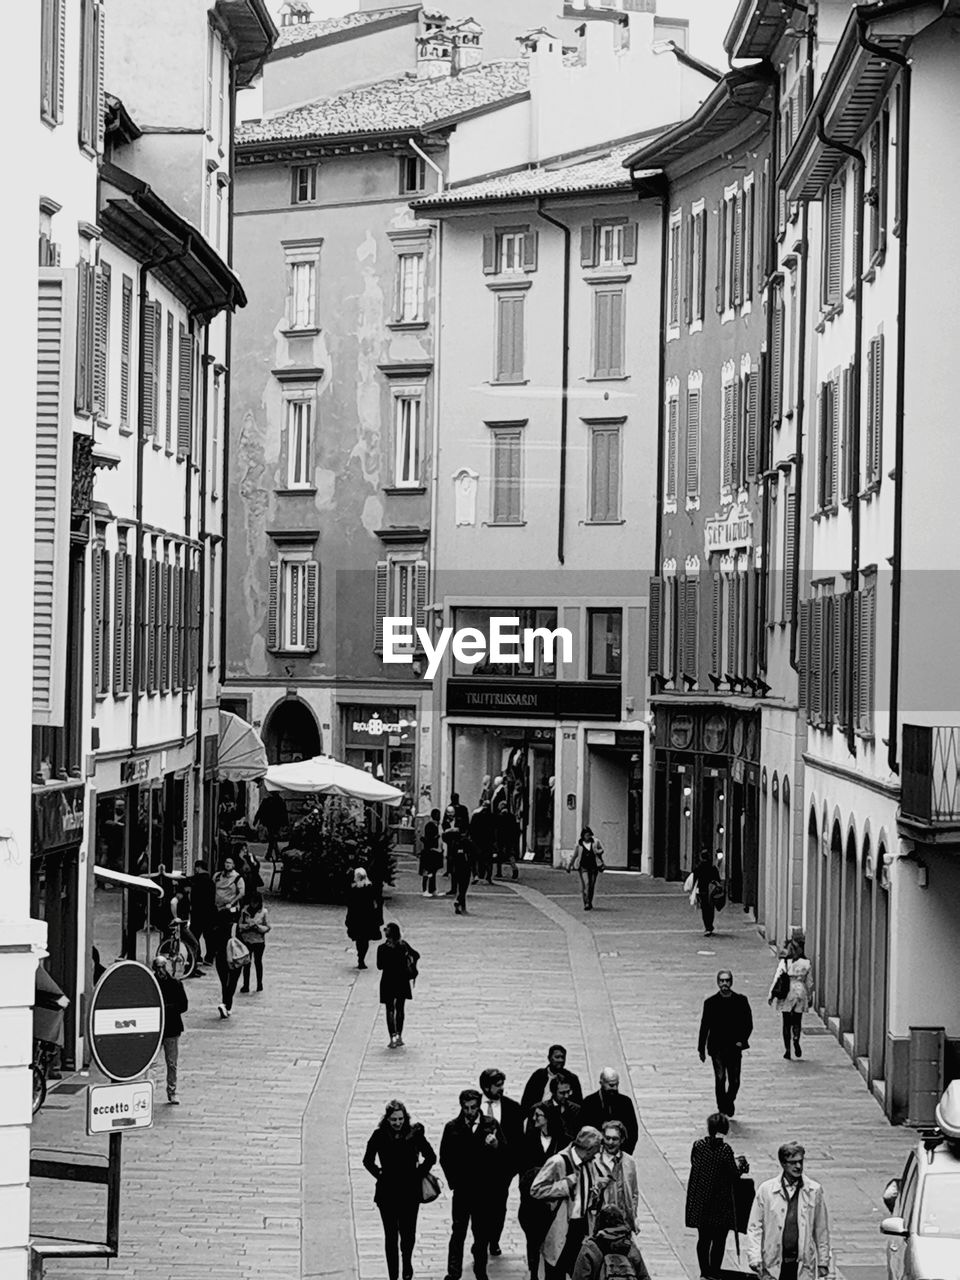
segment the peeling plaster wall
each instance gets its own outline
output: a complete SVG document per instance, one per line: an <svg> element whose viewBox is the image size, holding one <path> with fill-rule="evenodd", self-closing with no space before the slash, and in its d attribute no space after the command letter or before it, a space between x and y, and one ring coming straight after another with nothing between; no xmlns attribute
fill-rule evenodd
<svg viewBox="0 0 960 1280"><path fill-rule="evenodd" d="M285 164L238 170L234 261L248 295L248 307L237 314L234 330L227 635L227 676L232 680L275 678L303 681L348 679L402 685L415 679L409 667L383 665L373 648L375 566L387 553L375 531L390 526L428 527L429 493L384 493L392 480L392 388L403 380L424 384L423 363L433 358L430 330L395 332L386 327L393 316L397 249L386 232L408 226L423 233L397 195L397 157L369 155L322 162L318 177L321 205L290 208L290 170ZM316 533L315 554L321 565L319 651L310 655L269 654L266 645L270 563L279 553L270 531ZM273 372L299 368L317 370L313 489L285 493L284 391L293 385ZM317 287L318 334L298 336L286 332L288 273L283 242L320 241ZM426 377L423 476L430 474L431 384ZM396 380L386 377L380 364L418 362L418 376ZM428 317L432 315L433 248L429 246L426 276Z"/></svg>

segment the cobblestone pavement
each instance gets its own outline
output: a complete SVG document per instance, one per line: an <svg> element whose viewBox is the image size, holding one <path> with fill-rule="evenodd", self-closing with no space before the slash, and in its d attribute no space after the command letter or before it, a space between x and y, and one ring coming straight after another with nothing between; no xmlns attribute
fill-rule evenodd
<svg viewBox="0 0 960 1280"><path fill-rule="evenodd" d="M360 1163L366 1139L392 1096L403 1098L436 1147L442 1126L457 1110L457 1093L490 1064L502 1067L512 1097L555 1039L567 1044L569 1064L591 1088L602 1065L619 1066L636 1099L644 1128L637 1151L643 1192L641 1244L654 1280L695 1278L694 1235L683 1227L683 1188L691 1146L713 1106L712 1073L695 1055L699 1010L720 965L729 966L753 1004L757 1023L731 1137L759 1180L776 1172L776 1147L789 1136L806 1143L808 1173L825 1184L840 1266L848 1280L871 1280L882 1275L879 1190L903 1162L911 1134L890 1127L840 1046L809 1018L804 1060L784 1063L777 1016L764 1003L773 965L770 952L735 906L723 912L715 937L703 939L696 917L675 885L611 872L602 878L595 912L583 914L574 877L524 866L521 880L471 890L468 917L455 917L449 899L424 900L407 862L386 907L422 954L420 983L408 1011L404 1049L390 1051L377 997L377 971L357 972L338 908L273 901L264 995L238 996L231 1021L218 1020L215 975L187 983L191 1006L181 1052L181 1107L158 1106L154 1129L125 1136L121 1254L108 1268L117 1277L141 1277L383 1280L386 1274L371 1180ZM34 1183L34 1231L95 1239L102 1230L102 1190L73 1183ZM85 1138L80 1095L55 1089L34 1125L34 1148L104 1152L106 1139ZM415 1267L422 1280L443 1280L450 1199L445 1195L422 1210ZM489 1265L494 1280L526 1278L522 1236L512 1215L503 1240L504 1256ZM107 1270L105 1262L49 1262L46 1274L64 1277Z"/></svg>

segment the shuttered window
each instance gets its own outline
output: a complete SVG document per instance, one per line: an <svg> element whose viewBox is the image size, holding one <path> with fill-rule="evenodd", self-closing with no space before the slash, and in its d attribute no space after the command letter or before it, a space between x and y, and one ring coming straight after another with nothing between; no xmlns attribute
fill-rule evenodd
<svg viewBox="0 0 960 1280"><path fill-rule="evenodd" d="M111 269L109 264L103 263L96 273L95 284L93 363L93 412L105 419L108 415L110 322L111 308Z"/></svg>
<svg viewBox="0 0 960 1280"><path fill-rule="evenodd" d="M671 395L666 402L666 436L664 494L666 501L675 503L677 496L678 435L679 427L679 396Z"/></svg>
<svg viewBox="0 0 960 1280"><path fill-rule="evenodd" d="M179 326L177 429L177 442L176 453L179 458L189 458L192 450L195 360L194 339L182 321Z"/></svg>
<svg viewBox="0 0 960 1280"><path fill-rule="evenodd" d="M100 699L109 693L111 680L111 612L110 608L111 582L110 553L105 548L102 530L94 543L91 554L91 585L92 607L91 631L92 649L92 676L95 696Z"/></svg>
<svg viewBox="0 0 960 1280"><path fill-rule="evenodd" d="M740 482L756 479L758 466L759 425L758 418L759 379L755 368L742 374L742 385L741 402L743 421L743 471Z"/></svg>
<svg viewBox="0 0 960 1280"><path fill-rule="evenodd" d="M755 184L751 181L745 183L743 192L742 237L743 241L742 254L742 285L741 290L743 303L752 302L755 264Z"/></svg>
<svg viewBox="0 0 960 1280"><path fill-rule="evenodd" d="M721 452L721 489L729 493L734 488L734 460L736 403L735 386L733 380L729 379L722 385Z"/></svg>
<svg viewBox="0 0 960 1280"><path fill-rule="evenodd" d="M880 116L871 128L869 144L869 188L866 195L869 211L869 251L871 262L875 263L881 260L885 250L888 200L889 112L885 107Z"/></svg>
<svg viewBox="0 0 960 1280"><path fill-rule="evenodd" d="M130 369L132 329L133 282L131 277L124 275L122 279L121 312L120 377L120 427L129 429L130 419Z"/></svg>
<svg viewBox="0 0 960 1280"><path fill-rule="evenodd" d="M418 393L396 395L394 403L395 462L394 469L394 484L398 487L418 487L423 483L422 470L423 430L423 396Z"/></svg>
<svg viewBox="0 0 960 1280"><path fill-rule="evenodd" d="M268 619L268 648L275 652L314 652L318 646L319 588L319 564L314 560L297 557L284 557L270 564Z"/></svg>
<svg viewBox="0 0 960 1280"><path fill-rule="evenodd" d="M96 299L96 270L94 264L82 259L77 266L77 279L75 409L78 414L89 414L93 412L93 371Z"/></svg>
<svg viewBox="0 0 960 1280"><path fill-rule="evenodd" d="M177 692L182 688L184 676L184 634L185 626L184 603L184 572L181 547L177 546L174 551L172 571L171 604L172 627L171 642L171 678L173 691Z"/></svg>
<svg viewBox="0 0 960 1280"><path fill-rule="evenodd" d="M513 524L522 522L522 429L510 427L492 428L492 500L491 523L496 524Z"/></svg>
<svg viewBox="0 0 960 1280"><path fill-rule="evenodd" d="M836 684L834 708L834 714L837 725L841 730L846 730L849 725L850 692L853 676L848 659L848 648L850 628L852 624L852 604L853 596L851 592L844 592L834 598L834 654L833 663L836 674Z"/></svg>
<svg viewBox="0 0 960 1280"><path fill-rule="evenodd" d="M538 233L527 228L506 228L483 236L483 274L503 274L526 273L536 271L538 262Z"/></svg>
<svg viewBox="0 0 960 1280"><path fill-rule="evenodd" d="M599 221L581 227L581 244L580 259L582 268L622 266L635 263L637 256L637 224L633 222L614 222Z"/></svg>
<svg viewBox="0 0 960 1280"><path fill-rule="evenodd" d="M598 378L622 377L624 373L624 293L622 289L596 289L594 296L594 376Z"/></svg>
<svg viewBox="0 0 960 1280"><path fill-rule="evenodd" d="M872 736L874 732L874 721L876 646L876 584L872 584L855 594L856 658L857 666L856 731L865 736Z"/></svg>
<svg viewBox="0 0 960 1280"><path fill-rule="evenodd" d="M830 184L823 202L821 304L825 310L842 305L844 261L845 189L842 181Z"/></svg>
<svg viewBox="0 0 960 1280"><path fill-rule="evenodd" d="M867 485L874 489L879 488L882 476L883 412L884 350L884 334L879 334L870 339L868 351L867 372L867 395L865 476Z"/></svg>
<svg viewBox="0 0 960 1280"><path fill-rule="evenodd" d="M497 330L496 335L496 365L494 378L496 382L516 383L523 380L524 354L524 298L522 294L497 294L496 299Z"/></svg>
<svg viewBox="0 0 960 1280"><path fill-rule="evenodd" d="M847 503L856 497L859 486L859 481L855 465L855 434L859 428L854 411L854 368L852 364L844 368L841 381L840 446L841 453L839 466L840 488L840 500Z"/></svg>
<svg viewBox="0 0 960 1280"><path fill-rule="evenodd" d="M811 721L810 666L811 600L801 600L799 604L798 629L798 699L799 707L806 712L807 721Z"/></svg>
<svg viewBox="0 0 960 1280"><path fill-rule="evenodd" d="M422 322L425 318L424 288L425 270L424 272L425 256L422 252L398 254L397 285L397 301L396 318L399 323L411 323Z"/></svg>
<svg viewBox="0 0 960 1280"><path fill-rule="evenodd" d="M777 285L774 293L772 323L770 363L770 413L773 426L778 425L783 415L784 325L784 304L782 286Z"/></svg>
<svg viewBox="0 0 960 1280"><path fill-rule="evenodd" d="M615 522L620 520L620 475L621 443L619 426L597 426L590 429L590 472L589 519L595 522Z"/></svg>
<svg viewBox="0 0 960 1280"><path fill-rule="evenodd" d="M145 319L140 372L141 385L142 419L140 425L141 435L146 438L155 436L157 429L158 395L158 365L160 357L158 337L160 327L159 322L159 303L148 300L145 304Z"/></svg>
<svg viewBox="0 0 960 1280"><path fill-rule="evenodd" d="M671 215L668 236L668 327L677 329L680 323L682 283L681 266L682 237L681 230L681 216L679 211Z"/></svg>
<svg viewBox="0 0 960 1280"><path fill-rule="evenodd" d="M823 600L819 598L810 601L810 644L808 690L809 703L808 708L808 719L817 726L823 725L824 718L825 660L823 626Z"/></svg>
<svg viewBox="0 0 960 1280"><path fill-rule="evenodd" d="M706 216L704 208L691 216L689 226L689 260L688 309L690 321L696 323L703 321L705 308L706 260Z"/></svg>
<svg viewBox="0 0 960 1280"><path fill-rule="evenodd" d="M663 579L651 576L648 593L648 675L662 674L663 658Z"/></svg>
<svg viewBox="0 0 960 1280"><path fill-rule="evenodd" d="M729 292L728 304L734 306L741 305L743 298L744 244L744 200L743 193L738 191L731 206L733 217L733 239L731 265L731 288Z"/></svg>
<svg viewBox="0 0 960 1280"><path fill-rule="evenodd" d="M693 575L684 579L682 586L682 624L680 642L681 658L680 662L681 674L694 681L698 679L699 662L700 575Z"/></svg>
<svg viewBox="0 0 960 1280"><path fill-rule="evenodd" d="M839 449L838 444L839 417L838 388L835 381L828 381L821 384L819 400L818 483L818 505L821 510L833 509L837 503Z"/></svg>
<svg viewBox="0 0 960 1280"><path fill-rule="evenodd" d="M144 592L142 628L146 692L155 693L157 686L157 656L156 629L158 614L157 585L158 586L157 565L153 552L153 540L151 539L150 555L145 558L144 571L145 588Z"/></svg>
<svg viewBox="0 0 960 1280"><path fill-rule="evenodd" d="M198 553L191 550L184 553L189 557L185 574L185 672L184 683L188 689L192 689L197 685L199 678L199 665L201 622L201 608L200 575L198 567Z"/></svg>
<svg viewBox="0 0 960 1280"><path fill-rule="evenodd" d="M825 669L824 677L823 718L824 728L831 728L837 716L841 676L841 671L838 629L836 625L836 597L828 591L818 602L822 616L822 645Z"/></svg>
<svg viewBox="0 0 960 1280"><path fill-rule="evenodd" d="M82 147L90 151L102 151L103 139L104 97L103 71L104 51L103 40L104 36L103 9L98 0L81 0L80 17L80 40L79 141Z"/></svg>
<svg viewBox="0 0 960 1280"><path fill-rule="evenodd" d="M167 453L171 453L173 448L172 425L173 421L174 375L175 324L173 314L168 311L166 321L165 375L164 446Z"/></svg>
<svg viewBox="0 0 960 1280"><path fill-rule="evenodd" d="M54 125L63 123L64 112L66 0L41 0L41 65L40 84L41 96L40 105L41 117L49 124Z"/></svg>
<svg viewBox="0 0 960 1280"><path fill-rule="evenodd" d="M128 533L122 529L118 535L118 549L115 560L114 583L113 668L113 691L116 697L130 693L132 683L133 633L133 564L128 545Z"/></svg>
<svg viewBox="0 0 960 1280"><path fill-rule="evenodd" d="M685 440L685 490L687 498L695 498L699 495L700 485L700 454L702 407L701 388L687 387L687 406Z"/></svg>
<svg viewBox="0 0 960 1280"><path fill-rule="evenodd" d="M784 522L783 559L783 600L780 620L787 622L792 620L793 615L796 575L796 507L797 497L795 489L786 493Z"/></svg>

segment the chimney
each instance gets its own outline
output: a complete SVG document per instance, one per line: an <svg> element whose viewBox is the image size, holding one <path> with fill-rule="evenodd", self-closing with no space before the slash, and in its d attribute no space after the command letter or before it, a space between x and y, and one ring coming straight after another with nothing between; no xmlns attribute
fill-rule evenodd
<svg viewBox="0 0 960 1280"><path fill-rule="evenodd" d="M480 65L482 58L482 42L483 28L471 16L450 24L448 30L453 39L453 75L466 69Z"/></svg>
<svg viewBox="0 0 960 1280"><path fill-rule="evenodd" d="M438 29L417 38L417 79L435 79L447 77L451 74L454 46L452 38L446 30Z"/></svg>
<svg viewBox="0 0 960 1280"><path fill-rule="evenodd" d="M541 27L532 30L517 38L524 56L531 57L536 56L543 57L558 54L562 57L562 48L560 40Z"/></svg>

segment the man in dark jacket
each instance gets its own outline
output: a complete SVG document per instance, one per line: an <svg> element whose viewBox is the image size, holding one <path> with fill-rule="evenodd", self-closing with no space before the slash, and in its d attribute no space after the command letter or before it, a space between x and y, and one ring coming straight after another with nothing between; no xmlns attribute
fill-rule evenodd
<svg viewBox="0 0 960 1280"><path fill-rule="evenodd" d="M574 1102L582 1103L583 1097L580 1081L574 1072L566 1070L567 1051L563 1045L555 1044L548 1049L548 1066L533 1071L524 1088L521 1100L521 1109L525 1122L529 1117L531 1109L536 1102L553 1100L549 1082L559 1073L564 1073L571 1082L573 1091L572 1096Z"/></svg>
<svg viewBox="0 0 960 1280"><path fill-rule="evenodd" d="M562 1134L567 1141L573 1142L583 1124L581 1118L581 1105L573 1100L574 1094L573 1086L570 1076L565 1072L559 1072L550 1080L551 1101L545 1104L550 1131Z"/></svg>
<svg viewBox="0 0 960 1280"><path fill-rule="evenodd" d="M505 861L510 864L513 880L518 879L517 857L521 835L520 824L508 808L505 802L501 801L498 808L494 812L495 850L496 878L502 878L502 866Z"/></svg>
<svg viewBox="0 0 960 1280"><path fill-rule="evenodd" d="M444 1126L440 1147L440 1163L452 1194L452 1221L448 1252L446 1280L461 1280L463 1264L463 1252L468 1226L472 1228L473 1239L472 1253L476 1280L487 1280L487 1260L493 1199L503 1179L504 1143L501 1128L492 1117L481 1114L481 1092L467 1088L459 1094L460 1114Z"/></svg>
<svg viewBox="0 0 960 1280"><path fill-rule="evenodd" d="M481 1073L479 1081L483 1097L481 1105L482 1114L495 1120L500 1127L503 1140L500 1182L491 1188L491 1205L489 1251L493 1257L501 1254L500 1239L504 1225L510 1185L513 1178L521 1172L524 1123L520 1105L514 1100L504 1096L505 1074L498 1068L488 1068Z"/></svg>
<svg viewBox="0 0 960 1280"><path fill-rule="evenodd" d="M199 858L195 864L194 874L188 879L191 911L190 918L190 929L200 945L198 948L205 963L209 964L213 963L216 940L217 914L215 902L215 887L205 861Z"/></svg>
<svg viewBox="0 0 960 1280"><path fill-rule="evenodd" d="M723 1115L734 1116L735 1102L740 1087L742 1052L749 1048L749 1041L753 1028L752 1012L747 996L733 991L733 976L730 970L720 970L717 975L718 993L704 1000L697 1050L702 1063L709 1052L714 1068L717 1108Z"/></svg>
<svg viewBox="0 0 960 1280"><path fill-rule="evenodd" d="M492 884L492 867L495 837L493 816L488 802L482 802L470 817L469 834L473 849L473 883L478 883L482 878L487 884Z"/></svg>
<svg viewBox="0 0 960 1280"><path fill-rule="evenodd" d="M632 1100L619 1092L619 1074L612 1068L607 1067L601 1071L598 1091L587 1096L583 1102L580 1115L580 1124L592 1126L602 1132L605 1124L612 1120L621 1121L626 1131L626 1137L622 1149L631 1155L636 1147L639 1129L636 1111Z"/></svg>
<svg viewBox="0 0 960 1280"><path fill-rule="evenodd" d="M255 815L254 824L264 828L267 836L267 849L265 855L267 860L276 861L280 859L279 837L288 822L288 814L286 804L281 793L274 791L267 791Z"/></svg>
<svg viewBox="0 0 960 1280"><path fill-rule="evenodd" d="M188 1001L182 982L174 976L171 963L166 956L157 956L152 963L164 1004L164 1023L162 1044L166 1069L166 1088L168 1105L180 1105L177 1096L179 1052L179 1043L184 1027L182 1015L188 1008Z"/></svg>

